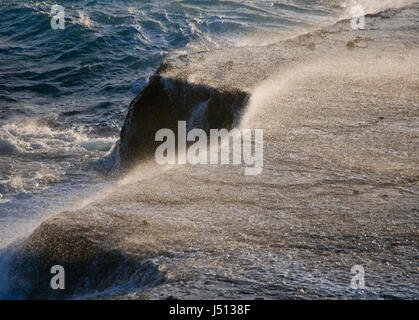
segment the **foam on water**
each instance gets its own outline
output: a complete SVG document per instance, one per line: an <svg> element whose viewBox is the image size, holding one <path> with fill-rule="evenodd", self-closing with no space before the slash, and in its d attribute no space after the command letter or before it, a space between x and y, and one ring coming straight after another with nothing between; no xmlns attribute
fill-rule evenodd
<svg viewBox="0 0 419 320"><path fill-rule="evenodd" d="M342 18L352 18L351 11L352 7L359 5L363 6L366 14L373 14L389 9L396 9L409 6L417 2L416 0L345 0L340 3L344 11ZM335 0L330 0L333 1Z"/></svg>
<svg viewBox="0 0 419 320"><path fill-rule="evenodd" d="M11 200L11 196L21 193L36 193L52 185L66 180L66 176L74 165L70 162L77 157L89 157L93 161L103 156L117 140L117 135L104 136L95 134L92 127L84 127L64 126L54 123L33 119L27 120L26 119L9 121L0 128L0 144L2 152L1 158L5 161L1 166L3 170L0 180L0 192L2 196L2 201ZM5 159L14 159L14 163L7 163ZM28 167L27 161L32 161ZM69 163L63 163L67 159Z"/></svg>

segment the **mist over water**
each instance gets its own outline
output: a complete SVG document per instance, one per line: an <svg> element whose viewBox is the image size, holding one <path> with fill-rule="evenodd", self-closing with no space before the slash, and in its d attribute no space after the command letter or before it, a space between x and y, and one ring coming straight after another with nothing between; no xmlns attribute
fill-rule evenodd
<svg viewBox="0 0 419 320"><path fill-rule="evenodd" d="M110 1L103 3L93 3L89 1L60 1L66 10L66 30L52 30L50 26L52 1L1 1L0 36L0 210L2 219L11 219L18 215L30 216L56 204L58 197L52 194L60 193L60 189L68 190L72 185L88 187L104 180L97 171L101 166L100 160L108 153L119 137L119 131L129 103L169 52L176 55L202 50L207 50L238 45L256 44L260 33L272 35L272 41L291 33L334 20L337 12L318 1L311 3L300 1L274 5L266 1ZM30 204L28 209L25 202Z"/></svg>
<svg viewBox="0 0 419 320"><path fill-rule="evenodd" d="M302 233L311 213L321 224L332 216L320 214L327 197L327 181L343 180L347 170L371 172L373 178L355 174L347 180L373 179L380 190L400 176L415 176L417 164L413 146L397 135L414 135L414 119L407 129L404 119L396 118L384 128L395 133L380 147L370 148L373 138L354 134L355 146L335 131L336 135L326 132L332 125L323 119L333 118L339 126L367 126L373 115L363 109L364 104L396 105L408 115L417 108L417 101L411 101L417 79L417 42L406 37L406 53L380 48L372 49L365 55L354 53L349 61L346 47L333 53L323 47L321 34L314 44L316 51L301 61L292 61L293 56L308 48L283 46L284 62L279 70L264 70L279 53L257 55L271 45L280 51L280 41L332 25L341 19L350 17L350 7L361 2L368 14L411 5L417 1L374 1L298 0L276 1L251 0L239 1L60 1L66 10L66 30L52 30L50 26L52 1L0 1L0 250L0 270L6 270L15 245L25 238L49 216L63 211L94 207L98 222L107 210L144 215L144 219L157 226L162 235L146 243L153 247L161 240L162 247L183 237L190 240L190 248L169 248L173 259L160 255L152 261L177 277L189 272L219 278L220 269L226 280L236 274L236 285L245 287L252 298L259 291L274 298L276 276L284 277L283 287L291 288L302 279L318 286L313 293L319 296L350 295L344 285L345 277L337 271L328 270L342 282L334 285L311 270L303 254L288 248L283 252L256 249L260 242L270 242L269 233L288 232L278 219L287 217L286 226L295 229L294 239L309 242ZM217 51L228 50L244 65L259 62L262 76L250 73L236 81L250 90L251 96L239 124L241 128L264 128L266 143L264 175L257 181L244 180L237 168L193 168L161 167L145 162L120 180L114 172L118 159L115 149L129 104L166 57L173 58L209 52L201 71L192 73L189 79L193 81L217 71L212 66L218 63ZM98 296L111 297L132 290L129 298L145 298L133 291L144 284L128 283L125 288L116 286ZM344 115L355 116L351 103L364 88L375 93L369 102L361 101L357 120ZM412 210L402 223L416 224L414 208L418 201L411 197L401 205ZM150 283L161 283L163 279L153 264L144 266L144 274L150 273ZM145 297L162 297L172 292L170 284L162 288L150 290ZM360 212L382 206L382 198L375 194ZM0 296L8 297L8 279L2 271L0 278ZM413 282L401 295L417 295L417 281L408 275L406 279ZM312 200L316 210L307 211L308 204L299 198L310 197L310 193L318 195L320 200ZM123 244L126 248L143 245L130 233ZM381 284L365 293L364 297L377 297L383 289ZM310 178L320 182L318 187L307 189L303 186ZM391 220L386 213L379 230L386 229ZM185 190L174 187L186 178L190 184ZM415 13L408 13L398 19L417 20ZM221 202L213 204L207 199L216 193ZM197 276L196 289L203 285L205 278ZM353 262L354 256L342 254L340 259ZM247 239L250 248L244 248L238 239ZM291 210L277 215L276 206ZM328 168L329 172L313 172L317 167ZM326 258L318 263L326 265L335 258ZM221 249L231 236L230 249ZM247 49L254 53L255 59L246 56ZM170 205L174 208L170 218L166 213ZM334 235L345 232L334 226ZM338 198L348 190L336 190ZM390 291L397 295L397 289L392 283ZM299 194L296 201L289 189ZM312 146L309 142L314 135L317 140ZM413 105L413 110L405 110L406 105ZM393 112L383 107L388 117ZM188 296L182 288L175 291ZM127 200L120 209L120 199ZM323 229L315 227L322 237ZM287 246L281 242L271 246ZM347 83L354 84L348 92ZM405 83L404 90L396 84ZM353 201L347 207L356 207ZM361 45L371 40L363 39Z"/></svg>

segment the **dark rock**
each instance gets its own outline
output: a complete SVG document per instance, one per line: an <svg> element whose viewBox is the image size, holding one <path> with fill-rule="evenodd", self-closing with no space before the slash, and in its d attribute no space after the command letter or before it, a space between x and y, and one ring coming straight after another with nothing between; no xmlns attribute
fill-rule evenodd
<svg viewBox="0 0 419 320"><path fill-rule="evenodd" d="M9 273L11 287L10 292L11 296L29 299L63 299L82 295L97 294L111 288L116 291L119 285L131 286L133 288L140 288L144 286L157 285L165 281L165 277L160 272L157 266L147 259L149 253L145 252L142 256L129 254L117 246L118 238L113 236L116 232L111 231L107 235L107 230L97 225L86 225L79 221L64 225L61 217L50 219L37 228L31 236L26 240L15 254ZM59 265L63 267L65 272L65 288L55 290L51 288L50 282L54 274L49 273L54 265ZM71 217L75 218L75 213L63 213ZM115 227L121 225L114 220ZM130 225L134 225L131 220Z"/></svg>
<svg viewBox="0 0 419 320"><path fill-rule="evenodd" d="M129 169L141 160L154 156L154 151L161 142L155 141L155 135L157 131L163 128L171 129L177 135L178 121L187 121L200 104L206 103L207 107L202 119L189 125L187 129L200 128L209 132L209 129L232 128L235 122L239 116L248 96L246 92L234 88L228 89L218 89L205 85L200 85L189 83L181 79L173 78L166 78L157 73L149 81L148 85L144 89L131 103L128 114L121 131L120 156L122 169ZM168 69L167 64L163 64L157 71L161 72Z"/></svg>

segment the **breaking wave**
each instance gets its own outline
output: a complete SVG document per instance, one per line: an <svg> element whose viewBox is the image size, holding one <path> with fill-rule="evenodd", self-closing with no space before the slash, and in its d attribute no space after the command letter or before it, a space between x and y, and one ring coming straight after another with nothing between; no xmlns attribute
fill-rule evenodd
<svg viewBox="0 0 419 320"><path fill-rule="evenodd" d="M355 59L345 64L345 58L335 60L325 69L319 61L321 54L296 62L292 50L315 50L323 42L323 29L343 18L350 18L349 9L355 1L288 1L278 3L262 1L197 2L193 1L177 1L166 7L156 2L116 6L113 11L100 9L97 4L70 13L66 42L61 43L45 26L50 19L49 2L32 2L5 8L0 21L0 36L7 39L0 48L0 57L6 57L0 68L0 76L6 85L0 85L0 102L4 104L0 119L0 249L0 296L10 298L57 298L49 292L38 289L49 280L48 266L62 261L47 246L55 241L69 266L69 275L75 286L60 298L91 298L120 296L162 285L168 278L158 265L164 258L155 259L157 251L171 259L176 251L144 248L133 239L128 244L137 246L138 252L125 244L118 232L128 230L135 235L138 227L146 235L150 224L146 219L138 226L138 217L120 214L114 207L102 212L95 203L122 185L127 186L139 179L148 179L159 174L145 164L142 177L126 176L118 182L120 168L125 156L136 159L147 148L138 148L138 131L150 133L161 124L151 121L162 114L187 119L190 127L236 126L261 126L274 136L284 124L290 123L295 110L273 108L273 103L285 98L294 86L304 84L308 94L299 98L296 105L301 114L310 113L302 107L307 100L319 98L309 94L319 80L325 93L329 85L324 72L339 79L334 72L346 70L345 80L355 82L359 80L353 68L374 71L377 66L366 65ZM241 90L220 90L208 85L200 87L194 83L220 70L234 70L234 63L219 64L217 49L227 49L245 67L252 64L244 50L254 45L270 55L258 59L276 59L286 70L277 75L277 70L269 70L255 86ZM394 161L383 161L378 167L352 156L351 149L342 143L335 146L347 151L341 159L326 148L322 152L329 155L332 162L353 168L370 170L384 175L392 170L408 174L414 171L410 164L400 167L394 165L400 155L394 150ZM198 71L183 84L160 74L149 77L164 58L177 69L184 59L185 54L198 56L195 66ZM127 106L139 90L145 95L148 91L162 93L156 110L146 110L156 101L134 99L132 105L144 103L143 126L129 127L133 116L130 110L123 126ZM386 80L392 83L400 74L384 67L386 60L407 74L412 65L407 65L401 52L386 52L390 56L380 57L381 72L395 76ZM416 1L361 1L367 13L374 14L386 9L407 6ZM32 49L48 40L60 44L60 49L52 52L50 68L39 71L37 67L48 50L37 52ZM130 201L142 201L143 197L150 203L182 203L179 199L169 197L171 190L165 190L169 200L133 194L124 199L124 210L130 209ZM269 45L281 45L281 40L296 44L283 61L271 52ZM172 225L161 227L159 232L178 233L177 223L195 224L189 216L170 219ZM34 25L17 30L21 26L1 27L20 14L26 15ZM289 163L311 165L300 149L290 154ZM344 51L367 45L371 39L352 38L352 45L343 45ZM25 65L26 71L12 70L5 65L15 60L32 62ZM322 128L290 127L290 133L318 133ZM343 286L336 288L324 279L325 292L342 294ZM296 273L306 275L304 280L316 282L304 266L298 266ZM190 216L195 215L194 200L207 201L206 194L191 200ZM10 52L15 47L28 48L22 58ZM266 267L273 258L259 253L262 265ZM190 179L212 183L209 178L197 174ZM237 203L248 205L252 202L242 193ZM320 37L306 44L302 33L309 37L311 33ZM377 158L381 151L366 148L364 152ZM215 59L209 62L199 55L203 52L209 56L214 52ZM270 196L269 184L260 182L256 187L262 187ZM234 237L254 237L241 230ZM196 242L206 244L207 235L201 236ZM384 54L372 50L371 59ZM47 276L34 279L33 272ZM365 125L346 121L348 126ZM227 106L221 112L213 106ZM50 216L67 209L64 215ZM198 263L190 268L206 268ZM243 249L242 256L253 255ZM371 290L366 296L378 296ZM233 187L223 180L222 186ZM187 19L180 14L187 10ZM46 39L32 34L44 34ZM404 131L395 124L397 132ZM252 79L261 75L249 74ZM205 63L213 67L205 70ZM407 296L413 293L408 287ZM263 209L270 210L270 203ZM227 277L232 271L226 270Z"/></svg>

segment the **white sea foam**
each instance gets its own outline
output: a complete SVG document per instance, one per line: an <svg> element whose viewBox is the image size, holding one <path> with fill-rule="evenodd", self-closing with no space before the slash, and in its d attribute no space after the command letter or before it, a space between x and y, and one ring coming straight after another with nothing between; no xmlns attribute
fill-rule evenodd
<svg viewBox="0 0 419 320"><path fill-rule="evenodd" d="M78 10L79 19L78 20L78 24L84 25L84 26L88 27L92 27L93 25L93 23L90 18L88 14L85 12L81 10Z"/></svg>
<svg viewBox="0 0 419 320"><path fill-rule="evenodd" d="M22 153L57 152L75 152L85 150L109 150L115 140L115 137L105 137L95 136L90 133L88 128L78 128L74 127L68 128L52 128L36 119L26 120L10 122L0 128L0 140L4 148L12 148Z"/></svg>
<svg viewBox="0 0 419 320"><path fill-rule="evenodd" d="M352 18L351 11L352 7L359 5L363 6L366 14L373 14L389 9L395 9L404 7L409 6L419 1L415 0L346 0L341 3L341 5L344 10L343 14L343 18Z"/></svg>

